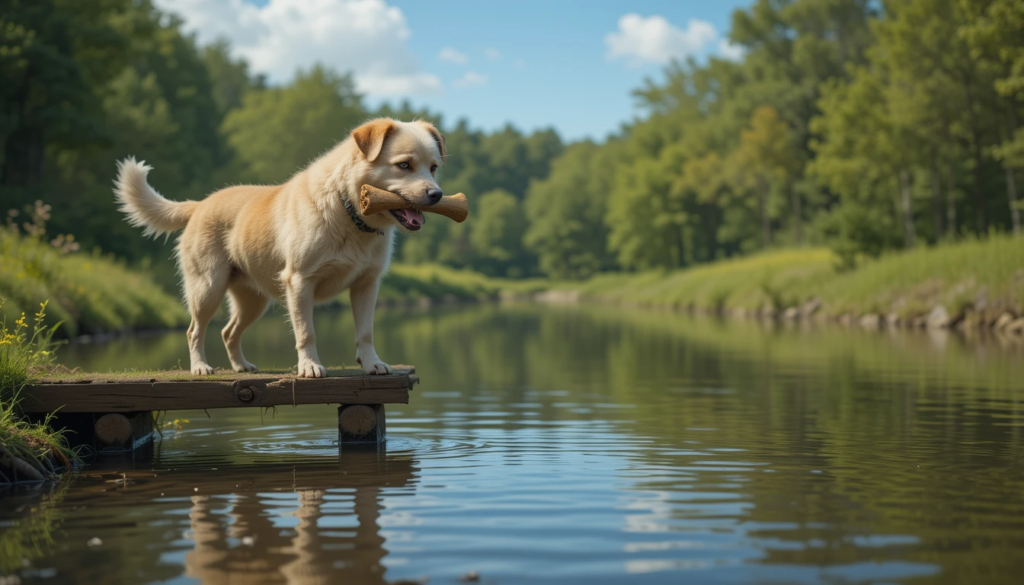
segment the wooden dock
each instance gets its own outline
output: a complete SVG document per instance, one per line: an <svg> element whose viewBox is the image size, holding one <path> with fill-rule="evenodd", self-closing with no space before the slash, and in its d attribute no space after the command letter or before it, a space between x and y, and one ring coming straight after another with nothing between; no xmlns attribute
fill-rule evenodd
<svg viewBox="0 0 1024 585"><path fill-rule="evenodd" d="M75 442L90 444L101 452L127 452L151 440L153 431L153 413L157 411L252 407L263 408L317 404L339 404L339 444L384 441L386 429L384 404L408 404L411 389L419 381L412 366L395 366L391 375L365 375L359 368L329 368L327 378L300 378L289 372L226 373L199 377L183 371L135 372L103 374L66 373L41 378L25 388L20 395L19 407L26 414L44 415L56 413L56 424L74 432Z"/></svg>

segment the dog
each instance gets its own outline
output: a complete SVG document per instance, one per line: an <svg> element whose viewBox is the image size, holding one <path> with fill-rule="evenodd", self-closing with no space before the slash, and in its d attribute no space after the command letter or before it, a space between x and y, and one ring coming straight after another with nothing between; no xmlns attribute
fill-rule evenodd
<svg viewBox="0 0 1024 585"><path fill-rule="evenodd" d="M264 313L272 298L286 305L296 340L298 376L309 378L326 377L326 371L318 355L312 319L314 304L334 299L348 288L356 334L356 359L366 374L387 375L392 369L375 352L373 332L374 311L381 278L388 271L396 229L408 233L418 231L426 222L420 210L438 202L443 194L435 177L446 156L445 139L434 126L424 121L406 122L381 117L358 126L344 140L279 186L241 185L218 190L201 201L169 201L151 187L146 177L152 168L132 157L119 162L114 194L129 223L152 236L183 230L177 242L176 254L191 322L187 332L192 375L208 375L214 372L205 355L204 341L207 327L227 294L231 318L221 334L234 372L255 372L256 367L245 359L240 345L243 332ZM409 202L409 208L364 217L359 211L358 196L364 183L397 193Z"/></svg>

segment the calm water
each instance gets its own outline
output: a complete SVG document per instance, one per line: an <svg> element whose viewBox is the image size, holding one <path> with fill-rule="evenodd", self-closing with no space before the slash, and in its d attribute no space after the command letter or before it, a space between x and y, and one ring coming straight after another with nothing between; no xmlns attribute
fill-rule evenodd
<svg viewBox="0 0 1024 585"><path fill-rule="evenodd" d="M452 583L475 571L483 583L1018 583L1024 563L1024 344L995 340L966 342L954 336L779 327L610 308L513 305L378 313L378 352L393 363L414 363L422 379L409 405L389 406L386 452L337 452L335 407L166 413L164 435L149 458L105 462L55 487L18 490L0 500L0 575L17 574L23 582L82 583L386 583L407 580ZM87 369L174 367L188 357L182 332L64 349L62 362ZM264 367L293 365L291 332L280 312L269 315L247 334L246 357ZM320 312L317 323L321 354L351 364L354 348L349 314ZM211 337L214 364L228 364L222 348Z"/></svg>

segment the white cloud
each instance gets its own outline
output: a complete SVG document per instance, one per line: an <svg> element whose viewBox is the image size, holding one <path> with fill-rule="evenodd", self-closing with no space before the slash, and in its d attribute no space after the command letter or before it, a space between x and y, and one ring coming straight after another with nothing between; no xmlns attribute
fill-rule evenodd
<svg viewBox="0 0 1024 585"><path fill-rule="evenodd" d="M460 88L464 88L486 84L488 78L473 71L467 71L463 76L463 77L453 82L453 86Z"/></svg>
<svg viewBox="0 0 1024 585"><path fill-rule="evenodd" d="M177 13L185 19L185 28L196 33L200 43L208 43L220 38L229 39L235 53L249 61L254 71L266 74L272 83L284 82L292 78L296 70L321 63L343 72L352 71L360 90L376 96L410 95L439 92L443 84L437 76L421 71L407 41L412 34L400 9L389 5L385 0L271 0L261 7L239 0L155 0L160 9Z"/></svg>
<svg viewBox="0 0 1024 585"><path fill-rule="evenodd" d="M718 32L712 24L701 20L689 20L685 30L672 25L664 17L658 16L643 17L632 12L621 17L618 22L618 30L605 36L608 59L626 58L631 66L639 66L645 63L665 64L674 59L681 59L698 54L719 37Z"/></svg>
<svg viewBox="0 0 1024 585"><path fill-rule="evenodd" d="M438 57L440 60L460 64L466 64L469 58L464 54L451 47L446 47L439 52Z"/></svg>
<svg viewBox="0 0 1024 585"><path fill-rule="evenodd" d="M501 53L497 49L493 48L485 48L485 55L488 59L495 60L499 59L501 57Z"/></svg>
<svg viewBox="0 0 1024 585"><path fill-rule="evenodd" d="M721 57L728 60L737 61L741 60L744 54L742 46L734 44L723 38L718 42L718 52Z"/></svg>
<svg viewBox="0 0 1024 585"><path fill-rule="evenodd" d="M408 75L380 75L368 74L356 76L356 88L359 93L381 96L398 96L428 94L436 94L442 92L443 84L436 75L421 73Z"/></svg>

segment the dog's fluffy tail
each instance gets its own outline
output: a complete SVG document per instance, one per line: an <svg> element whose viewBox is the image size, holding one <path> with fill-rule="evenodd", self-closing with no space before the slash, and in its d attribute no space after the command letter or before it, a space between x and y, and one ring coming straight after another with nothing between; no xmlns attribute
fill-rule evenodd
<svg viewBox="0 0 1024 585"><path fill-rule="evenodd" d="M118 174L115 184L114 194L120 205L119 210L127 214L127 221L133 226L145 228L145 235L158 235L179 230L185 227L200 202L194 201L173 202L163 197L148 184L147 177L151 167L133 157L130 157L118 163Z"/></svg>

